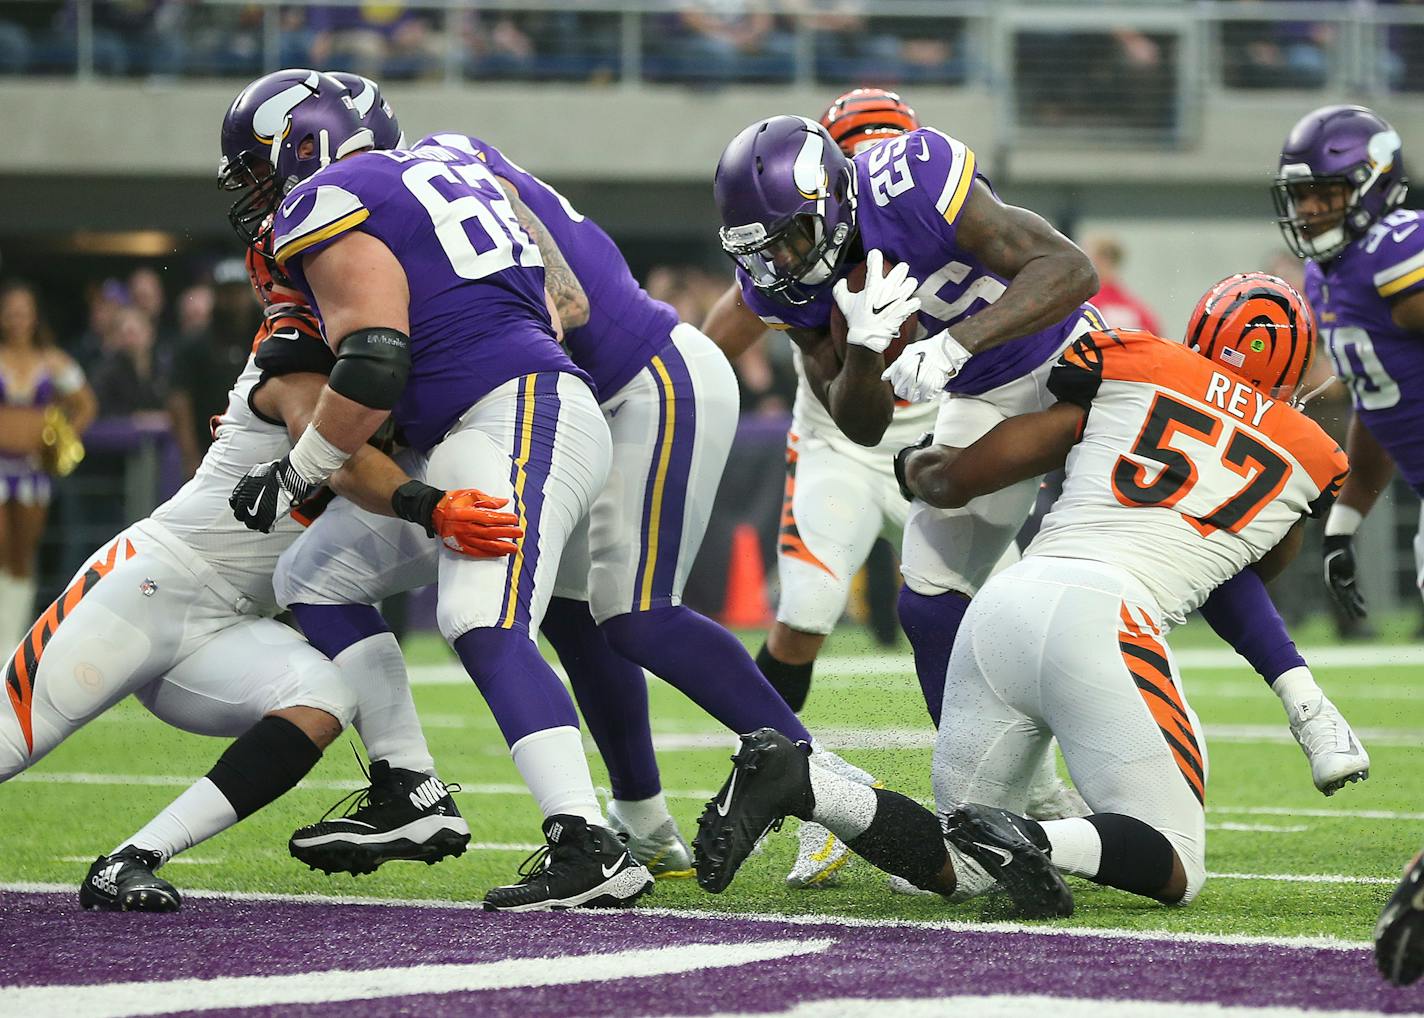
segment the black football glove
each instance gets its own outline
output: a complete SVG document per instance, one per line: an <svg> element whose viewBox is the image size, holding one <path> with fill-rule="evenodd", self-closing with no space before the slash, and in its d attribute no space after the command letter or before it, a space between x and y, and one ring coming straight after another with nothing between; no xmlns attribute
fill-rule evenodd
<svg viewBox="0 0 1424 1018"><path fill-rule="evenodd" d="M250 469L234 488L228 502L236 519L251 530L270 533L278 520L286 516L296 504L302 503L312 496L320 486L307 481L294 470L287 455L278 460L258 465Z"/></svg>
<svg viewBox="0 0 1424 1018"><path fill-rule="evenodd" d="M908 489L905 472L906 462L910 454L927 447L932 443L933 435L927 432L915 444L902 448L894 457L894 474L902 497L907 501L913 501L916 496Z"/></svg>
<svg viewBox="0 0 1424 1018"><path fill-rule="evenodd" d="M1342 611L1350 618L1361 619L1367 615L1366 604L1357 586L1356 578L1357 566L1353 548L1353 539L1351 535L1336 535L1324 537L1323 571L1325 583Z"/></svg>

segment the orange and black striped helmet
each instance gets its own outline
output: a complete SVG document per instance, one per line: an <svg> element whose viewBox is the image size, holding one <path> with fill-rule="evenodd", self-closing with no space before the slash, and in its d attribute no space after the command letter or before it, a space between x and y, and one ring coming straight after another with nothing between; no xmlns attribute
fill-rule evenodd
<svg viewBox="0 0 1424 1018"><path fill-rule="evenodd" d="M1307 373L1317 342L1317 327L1313 311L1299 292L1283 279L1260 271L1232 275L1214 285L1199 301L1188 322L1186 345L1275 398L1290 399L1295 395Z"/></svg>
<svg viewBox="0 0 1424 1018"><path fill-rule="evenodd" d="M877 88L857 88L838 97L821 116L820 121L848 158L852 157L858 152L888 137L916 130L921 126L914 111L897 93Z"/></svg>

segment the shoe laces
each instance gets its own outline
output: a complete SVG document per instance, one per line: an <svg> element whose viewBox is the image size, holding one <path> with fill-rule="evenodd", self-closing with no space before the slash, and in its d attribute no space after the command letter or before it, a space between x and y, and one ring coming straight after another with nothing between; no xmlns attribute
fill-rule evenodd
<svg viewBox="0 0 1424 1018"><path fill-rule="evenodd" d="M347 807L345 812L341 814L340 819L353 818L366 809L373 805L375 786L371 781L370 771L367 765L353 745L351 745L352 752L359 768L367 781L366 786L354 790L341 798L323 814L321 821L325 822L344 807Z"/></svg>
<svg viewBox="0 0 1424 1018"><path fill-rule="evenodd" d="M536 849L522 861L518 868L519 884L527 884L545 873L553 864L551 846L546 844Z"/></svg>
<svg viewBox="0 0 1424 1018"><path fill-rule="evenodd" d="M1327 707L1327 701L1322 697L1318 702L1307 705L1302 703L1302 715L1294 726L1301 744L1309 754L1345 751L1349 746L1348 727L1344 722L1343 716Z"/></svg>

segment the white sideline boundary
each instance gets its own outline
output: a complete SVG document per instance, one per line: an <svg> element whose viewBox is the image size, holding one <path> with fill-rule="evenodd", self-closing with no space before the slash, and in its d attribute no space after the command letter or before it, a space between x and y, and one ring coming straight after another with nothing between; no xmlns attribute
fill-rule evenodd
<svg viewBox="0 0 1424 1018"><path fill-rule="evenodd" d="M788 915L647 907L636 907L622 912L600 911L596 916L649 916L708 921L734 920L799 926L826 925L854 928L893 928L938 930L957 933L1020 933L1032 935L1222 945L1263 946L1303 950L1362 951L1370 949L1369 941L1353 941L1331 936L1272 936L1194 933L1168 929L1144 930L1109 927L1078 927L1035 925L1007 922L971 922L943 920L886 919L820 914ZM407 907L437 909L481 910L480 902L443 899L409 899L265 892L228 892L194 890L182 892L187 899L346 905L369 907ZM0 893L75 895L74 885L36 882L0 882Z"/></svg>

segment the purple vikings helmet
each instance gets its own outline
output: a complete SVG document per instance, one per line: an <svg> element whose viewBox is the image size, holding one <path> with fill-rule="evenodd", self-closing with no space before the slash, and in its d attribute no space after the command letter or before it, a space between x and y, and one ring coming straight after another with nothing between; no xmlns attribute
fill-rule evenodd
<svg viewBox="0 0 1424 1018"><path fill-rule="evenodd" d="M1316 110L1303 117L1291 131L1281 151L1279 172L1272 190L1277 212L1277 222L1290 248L1299 258L1330 259L1405 199L1408 186L1400 137L1390 124L1366 107L1333 104ZM1346 200L1340 223L1323 230L1318 224L1319 213L1312 216L1296 207L1304 196L1320 186L1339 185L1345 190Z"/></svg>
<svg viewBox="0 0 1424 1018"><path fill-rule="evenodd" d="M252 82L235 99L222 122L219 182L224 189L244 192L233 204L227 216L240 237L250 246L260 238L265 221L285 193L335 159L372 146L372 131L363 124L345 84L314 70L291 69L274 72Z"/></svg>
<svg viewBox="0 0 1424 1018"><path fill-rule="evenodd" d="M328 71L328 75L342 83L348 90L358 113L366 126L373 132L374 148L384 150L405 148L405 138L391 105L383 96L377 83L368 78L350 72Z"/></svg>
<svg viewBox="0 0 1424 1018"><path fill-rule="evenodd" d="M855 176L853 166L821 124L803 117L784 115L760 121L740 132L724 150L716 171L713 193L723 221L720 237L723 248L747 274L760 292L783 303L796 305L810 302L824 285L830 284L855 234Z"/></svg>

